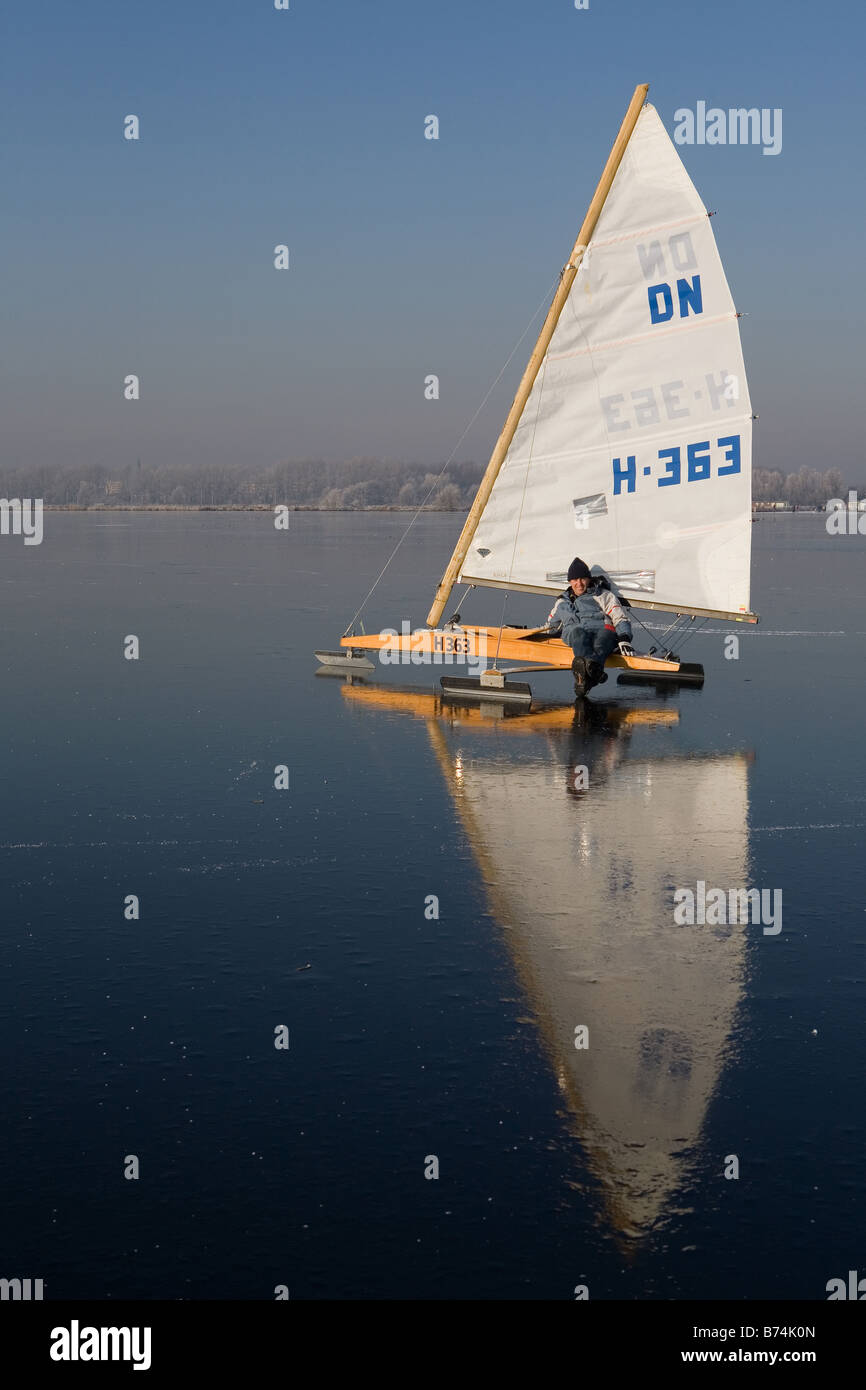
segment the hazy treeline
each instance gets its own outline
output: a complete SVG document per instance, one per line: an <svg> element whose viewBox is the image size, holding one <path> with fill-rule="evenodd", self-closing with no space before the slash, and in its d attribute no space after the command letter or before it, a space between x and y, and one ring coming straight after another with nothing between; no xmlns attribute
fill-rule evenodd
<svg viewBox="0 0 866 1390"><path fill-rule="evenodd" d="M312 460L282 463L265 470L239 466L148 466L139 462L123 468L100 465L52 466L23 470L0 466L0 497L41 497L45 503L85 506L162 505L197 506L290 504L327 509L359 509L376 506L416 507L422 503L435 510L458 510L470 507L484 468L474 463L452 463L442 478L421 466L359 457L347 462ZM793 505L823 507L828 499L847 495L848 486L837 468L823 472L803 466L796 474L754 469L752 496L757 501L785 501Z"/></svg>
<svg viewBox="0 0 866 1390"><path fill-rule="evenodd" d="M794 505L823 507L830 498L842 498L846 496L848 488L840 471L834 468L823 472L802 466L796 473L785 474L778 470L771 471L759 469L753 469L752 494L754 501L784 501Z"/></svg>
<svg viewBox="0 0 866 1390"><path fill-rule="evenodd" d="M197 506L294 504L331 509L351 509L387 505L414 506L427 499L426 505L439 510L469 508L484 469L472 463L453 463L441 479L422 466L359 457L346 463L315 460L282 463L264 470L240 466L149 466L139 462L123 468L100 465L19 470L0 465L0 497L40 497L46 503L86 506L105 505L192 505Z"/></svg>

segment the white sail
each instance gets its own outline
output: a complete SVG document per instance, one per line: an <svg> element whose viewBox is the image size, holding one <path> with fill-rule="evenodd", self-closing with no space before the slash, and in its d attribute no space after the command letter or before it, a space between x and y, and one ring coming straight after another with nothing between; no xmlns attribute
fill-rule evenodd
<svg viewBox="0 0 866 1390"><path fill-rule="evenodd" d="M462 581L555 594L564 586L566 569L574 554L602 567L635 604L740 616L750 614L751 409L734 305L705 209L655 109L647 104L642 110L460 571Z"/></svg>

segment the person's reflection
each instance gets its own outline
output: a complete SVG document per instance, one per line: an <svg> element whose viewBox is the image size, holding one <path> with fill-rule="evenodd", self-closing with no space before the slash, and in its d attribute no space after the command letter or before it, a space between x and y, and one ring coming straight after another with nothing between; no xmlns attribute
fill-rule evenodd
<svg viewBox="0 0 866 1390"><path fill-rule="evenodd" d="M624 756L630 742L631 734L627 711L611 703L576 702L574 719L568 734L566 788L568 795L576 799L583 799L610 777Z"/></svg>

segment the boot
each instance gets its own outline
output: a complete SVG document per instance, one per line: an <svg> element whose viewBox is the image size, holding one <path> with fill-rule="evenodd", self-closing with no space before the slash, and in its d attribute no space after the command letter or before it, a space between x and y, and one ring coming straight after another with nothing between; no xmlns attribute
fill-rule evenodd
<svg viewBox="0 0 866 1390"><path fill-rule="evenodd" d="M575 699L582 700L586 695L588 690L587 669L586 659L577 655L572 662L572 668L574 676Z"/></svg>
<svg viewBox="0 0 866 1390"><path fill-rule="evenodd" d="M608 678L602 663L594 659L587 662L587 680L589 688L605 683Z"/></svg>

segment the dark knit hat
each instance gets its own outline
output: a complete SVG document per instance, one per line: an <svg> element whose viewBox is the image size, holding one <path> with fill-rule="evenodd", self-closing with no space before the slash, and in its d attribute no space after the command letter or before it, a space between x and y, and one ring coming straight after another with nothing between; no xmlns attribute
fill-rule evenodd
<svg viewBox="0 0 866 1390"><path fill-rule="evenodd" d="M577 579L591 579L591 571L582 559L575 557L568 568L567 577L569 581Z"/></svg>

